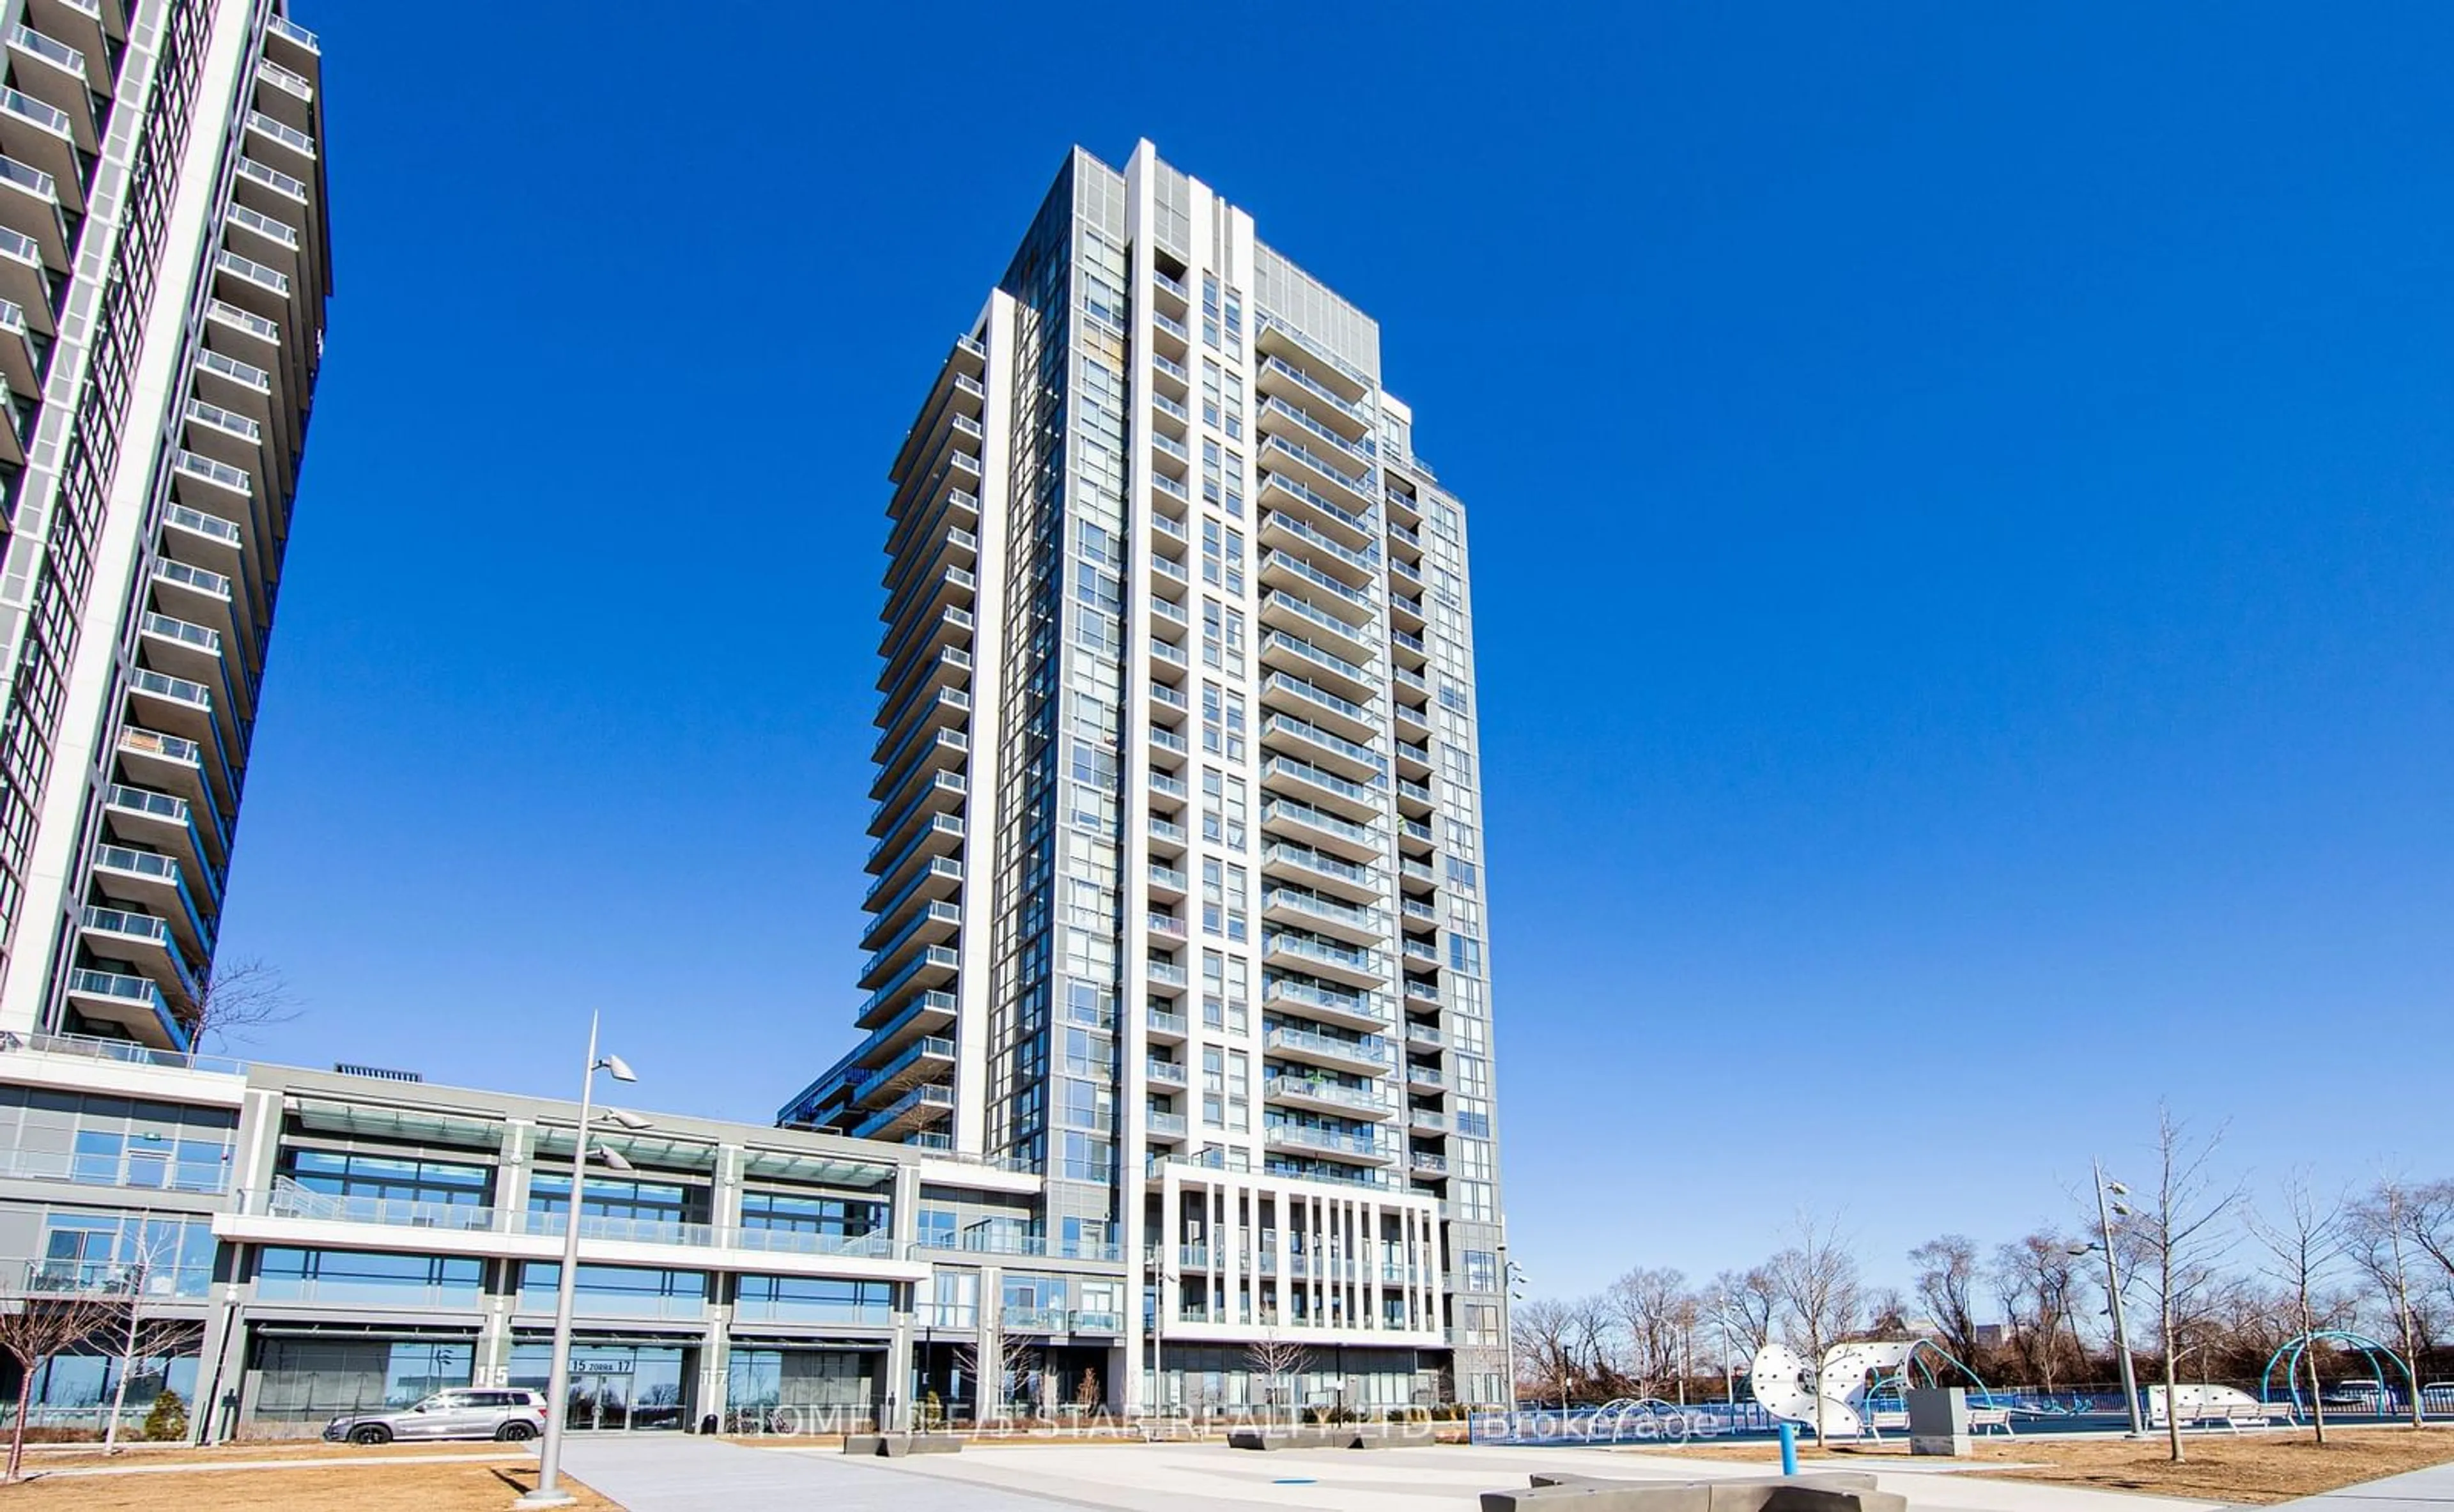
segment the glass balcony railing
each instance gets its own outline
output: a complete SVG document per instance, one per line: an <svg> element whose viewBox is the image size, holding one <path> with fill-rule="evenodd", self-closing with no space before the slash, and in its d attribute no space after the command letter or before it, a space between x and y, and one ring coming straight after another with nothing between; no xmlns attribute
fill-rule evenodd
<svg viewBox="0 0 2454 1512"><path fill-rule="evenodd" d="M77 49L57 41L21 24L10 31L10 44L43 58L68 71L82 75L85 70L84 56Z"/></svg>
<svg viewBox="0 0 2454 1512"><path fill-rule="evenodd" d="M275 322L216 299L209 302L208 315L238 326L268 343L278 343L280 327ZM249 372L260 372L250 367Z"/></svg>
<svg viewBox="0 0 2454 1512"><path fill-rule="evenodd" d="M151 611L143 614L140 623L142 631L175 640L216 655L220 653L220 636L216 632Z"/></svg>
<svg viewBox="0 0 2454 1512"><path fill-rule="evenodd" d="M187 506L172 503L165 515L171 524L226 542L234 547L243 545L243 532L237 524L219 516L209 514Z"/></svg>
<svg viewBox="0 0 2454 1512"><path fill-rule="evenodd" d="M67 113L11 88L0 89L0 109L22 117L65 139L72 140L71 125Z"/></svg>
<svg viewBox="0 0 2454 1512"><path fill-rule="evenodd" d="M1280 1025L1269 1028L1264 1037L1265 1049L1331 1055L1352 1060L1368 1062L1384 1067L1391 1065L1393 1058L1388 1044L1377 1037L1348 1039L1316 1032Z"/></svg>
<svg viewBox="0 0 2454 1512"><path fill-rule="evenodd" d="M1377 548L1354 549L1335 540L1281 511L1269 511L1264 514L1264 524L1297 538L1309 549L1318 551L1367 575L1378 571L1380 558Z"/></svg>
<svg viewBox="0 0 2454 1512"><path fill-rule="evenodd" d="M136 668L131 672L131 686L147 693L191 705L202 711L210 712L211 708L211 693L202 685L186 679L169 676L145 668Z"/></svg>

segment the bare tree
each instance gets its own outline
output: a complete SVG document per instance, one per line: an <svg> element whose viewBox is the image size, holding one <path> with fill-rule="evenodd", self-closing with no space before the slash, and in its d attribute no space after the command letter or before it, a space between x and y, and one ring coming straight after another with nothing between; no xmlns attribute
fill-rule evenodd
<svg viewBox="0 0 2454 1512"><path fill-rule="evenodd" d="M988 1418L994 1398L994 1414L999 1421L1009 1416L1010 1403L1039 1371L1040 1352L1029 1336L1000 1330L996 1336L996 1347L986 1355L975 1344L960 1345L954 1351L958 1369L975 1381L978 1399L977 1418Z"/></svg>
<svg viewBox="0 0 2454 1512"><path fill-rule="evenodd" d="M1675 1269L1639 1267L1627 1272L1611 1284L1602 1300L1626 1342L1627 1374L1633 1378L1637 1396L1654 1396L1656 1383L1666 1382L1680 1369L1682 1307L1692 1306L1692 1299L1684 1287L1684 1275Z"/></svg>
<svg viewBox="0 0 2454 1512"><path fill-rule="evenodd" d="M1304 1344L1279 1339L1274 1331L1264 1333L1261 1339L1248 1344L1245 1353L1248 1372L1259 1375L1268 1382L1267 1390L1274 1407L1276 1399L1287 1378L1301 1375L1309 1368L1310 1351ZM1287 1405L1295 1406L1291 1398Z"/></svg>
<svg viewBox="0 0 2454 1512"><path fill-rule="evenodd" d="M2248 1226L2269 1255L2264 1272L2291 1294L2290 1300L2308 1372L2315 1442L2324 1445L2326 1429L2315 1334L2320 1323L2312 1297L2330 1279L2343 1259L2346 1242L2343 1197L2323 1197L2312 1191L2304 1173L2294 1173L2285 1179L2271 1208L2264 1214L2252 1209L2247 1215Z"/></svg>
<svg viewBox="0 0 2454 1512"><path fill-rule="evenodd" d="M2157 1305L2169 1458L2176 1463L2185 1461L2178 1398L2179 1360L2196 1344L2191 1337L2216 1280L2214 1264L2232 1242L2223 1224L2243 1196L2240 1186L2220 1187L2209 1166L2223 1132L2196 1140L2166 1105L2160 1105L2156 1141L2155 1189L2143 1199L2132 1198L2133 1210L2122 1232L2140 1255Z"/></svg>
<svg viewBox="0 0 2454 1512"><path fill-rule="evenodd" d="M1931 1320L1945 1349L1972 1370L1981 1364L1973 1305L1979 1278L1979 1253L1975 1241L1962 1235L1946 1234L1910 1250L1907 1258L1917 1269L1914 1283L1917 1300Z"/></svg>
<svg viewBox="0 0 2454 1512"><path fill-rule="evenodd" d="M2384 1178L2346 1212L2348 1246L2355 1262L2370 1277L2394 1315L2405 1364L2416 1380L2421 1364L2420 1311L2414 1306L2413 1286L2406 1261L2408 1197L2398 1178ZM2407 1403L2413 1427L2424 1426L2424 1404L2416 1389Z"/></svg>
<svg viewBox="0 0 2454 1512"><path fill-rule="evenodd" d="M34 1380L48 1361L107 1334L123 1314L123 1300L113 1285L93 1286L83 1273L63 1275L30 1264L12 1273L11 1296L0 1297L0 1349L19 1367L20 1384L7 1457L5 1482L20 1480L24 1439Z"/></svg>
<svg viewBox="0 0 2454 1512"><path fill-rule="evenodd" d="M1558 1396L1564 1409L1577 1371L1576 1352L1579 1323L1571 1305L1553 1299L1537 1299L1513 1306L1508 1313L1518 1361L1531 1367L1537 1387L1549 1389L1537 1395Z"/></svg>
<svg viewBox="0 0 2454 1512"><path fill-rule="evenodd" d="M254 1031L292 1021L299 1013L295 998L280 970L258 957L216 961L195 994L195 1007L189 1023L191 1043L202 1046L209 1035L221 1044L252 1039Z"/></svg>
<svg viewBox="0 0 2454 1512"><path fill-rule="evenodd" d="M2417 1247L2439 1263L2449 1279L2454 1279L2454 1180L2440 1180L2407 1189L2403 1208L2405 1232Z"/></svg>
<svg viewBox="0 0 2454 1512"><path fill-rule="evenodd" d="M108 1341L119 1354L105 1440L106 1456L118 1453L118 1435L130 1382L144 1362L181 1356L202 1342L204 1323L199 1320L149 1313L148 1305L157 1289L167 1292L174 1278L182 1227L146 1221L135 1255L126 1273L125 1300L122 1315L108 1331Z"/></svg>
<svg viewBox="0 0 2454 1512"><path fill-rule="evenodd" d="M1781 1310L1781 1326L1787 1341L1806 1354L1809 1372L1819 1380L1824 1350L1851 1330L1860 1314L1862 1291L1858 1265L1840 1232L1839 1219L1821 1220L1803 1209L1795 1220L1792 1244L1774 1257L1765 1268ZM1824 1396L1817 1389L1815 1432L1819 1444L1824 1441Z"/></svg>

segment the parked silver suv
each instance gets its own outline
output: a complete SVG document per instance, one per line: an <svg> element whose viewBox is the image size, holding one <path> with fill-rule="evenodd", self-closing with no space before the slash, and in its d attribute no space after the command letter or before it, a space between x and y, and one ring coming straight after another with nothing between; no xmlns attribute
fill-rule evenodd
<svg viewBox="0 0 2454 1512"><path fill-rule="evenodd" d="M327 1441L373 1445L398 1440L487 1439L519 1442L539 1436L544 1430L544 1398L538 1391L515 1388L460 1388L436 1393L404 1410L341 1415L331 1420L321 1436Z"/></svg>

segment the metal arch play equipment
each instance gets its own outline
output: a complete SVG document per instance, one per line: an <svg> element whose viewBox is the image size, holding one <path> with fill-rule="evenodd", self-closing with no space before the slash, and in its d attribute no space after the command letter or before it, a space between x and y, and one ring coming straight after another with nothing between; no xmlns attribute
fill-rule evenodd
<svg viewBox="0 0 2454 1512"><path fill-rule="evenodd" d="M2418 1400L2419 1384L2412 1366L2387 1345L2353 1331L2341 1329L2319 1329L2298 1336L2278 1349L2270 1358L2261 1381L2261 1399L2274 1403L2273 1379L2280 1364L2283 1368L2290 1404L2296 1416L2307 1410L2300 1393L2301 1366L2308 1349L2316 1342L2335 1343L2357 1351L2366 1360L2373 1380L2390 1392L2388 1373L2379 1368L2380 1358L2391 1361L2412 1394L2406 1401Z"/></svg>
<svg viewBox="0 0 2454 1512"><path fill-rule="evenodd" d="M1986 1407L2004 1406L1971 1368L1927 1340L1846 1342L1830 1347L1813 1367L1800 1351L1777 1342L1767 1343L1754 1358L1751 1376L1757 1400L1775 1417L1820 1429L1825 1438L1856 1438L1868 1435L1875 1412L1903 1410L1913 1369L1928 1385L1940 1384L1937 1361L1968 1378Z"/></svg>
<svg viewBox="0 0 2454 1512"><path fill-rule="evenodd" d="M1930 1340L1920 1340L1911 1343L1900 1368L1877 1376L1868 1386L1867 1399L1870 1404L1880 1399L1887 1404L1898 1402L1904 1406L1904 1392L1911 1383L1910 1375L1912 1369L1927 1387L1937 1387L1947 1383L1937 1368L1938 1364L1965 1378L1972 1398L1984 1407L2014 1409L2015 1403L2007 1398L1998 1401L1990 1386L1968 1365Z"/></svg>

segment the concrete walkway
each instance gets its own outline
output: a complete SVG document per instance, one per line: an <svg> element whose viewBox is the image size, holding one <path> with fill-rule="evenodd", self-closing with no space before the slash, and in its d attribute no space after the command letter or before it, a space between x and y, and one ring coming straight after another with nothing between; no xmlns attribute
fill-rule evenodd
<svg viewBox="0 0 2454 1512"><path fill-rule="evenodd" d="M791 1452L748 1447L720 1440L677 1434L572 1436L564 1447L566 1473L632 1512L701 1512L716 1506L734 1512L824 1507L829 1512L1050 1512L1046 1499L936 1482L907 1475L879 1461L848 1458L834 1450Z"/></svg>
<svg viewBox="0 0 2454 1512"><path fill-rule="evenodd" d="M1523 1487L1530 1472L1563 1469L1632 1480L1690 1480L1764 1474L1764 1465L1654 1458L1589 1450L1449 1447L1367 1451L1241 1452L1217 1444L1039 1442L970 1446L959 1454L890 1461L847 1459L834 1450L762 1447L677 1435L575 1437L565 1449L569 1473L634 1512L827 1508L831 1512L1045 1512L1062 1506L1126 1512L1255 1512L1270 1507L1322 1512L1476 1512L1481 1491ZM2210 1512L2221 1504L1932 1473L1882 1472L1881 1484L1907 1496L1911 1512ZM2382 1512L2372 1506L2329 1512Z"/></svg>
<svg viewBox="0 0 2454 1512"><path fill-rule="evenodd" d="M2454 1505L2454 1463L2424 1469L2347 1487L2284 1504L2303 1512L2386 1512L2392 1508L2408 1508L2415 1512L2444 1512Z"/></svg>

